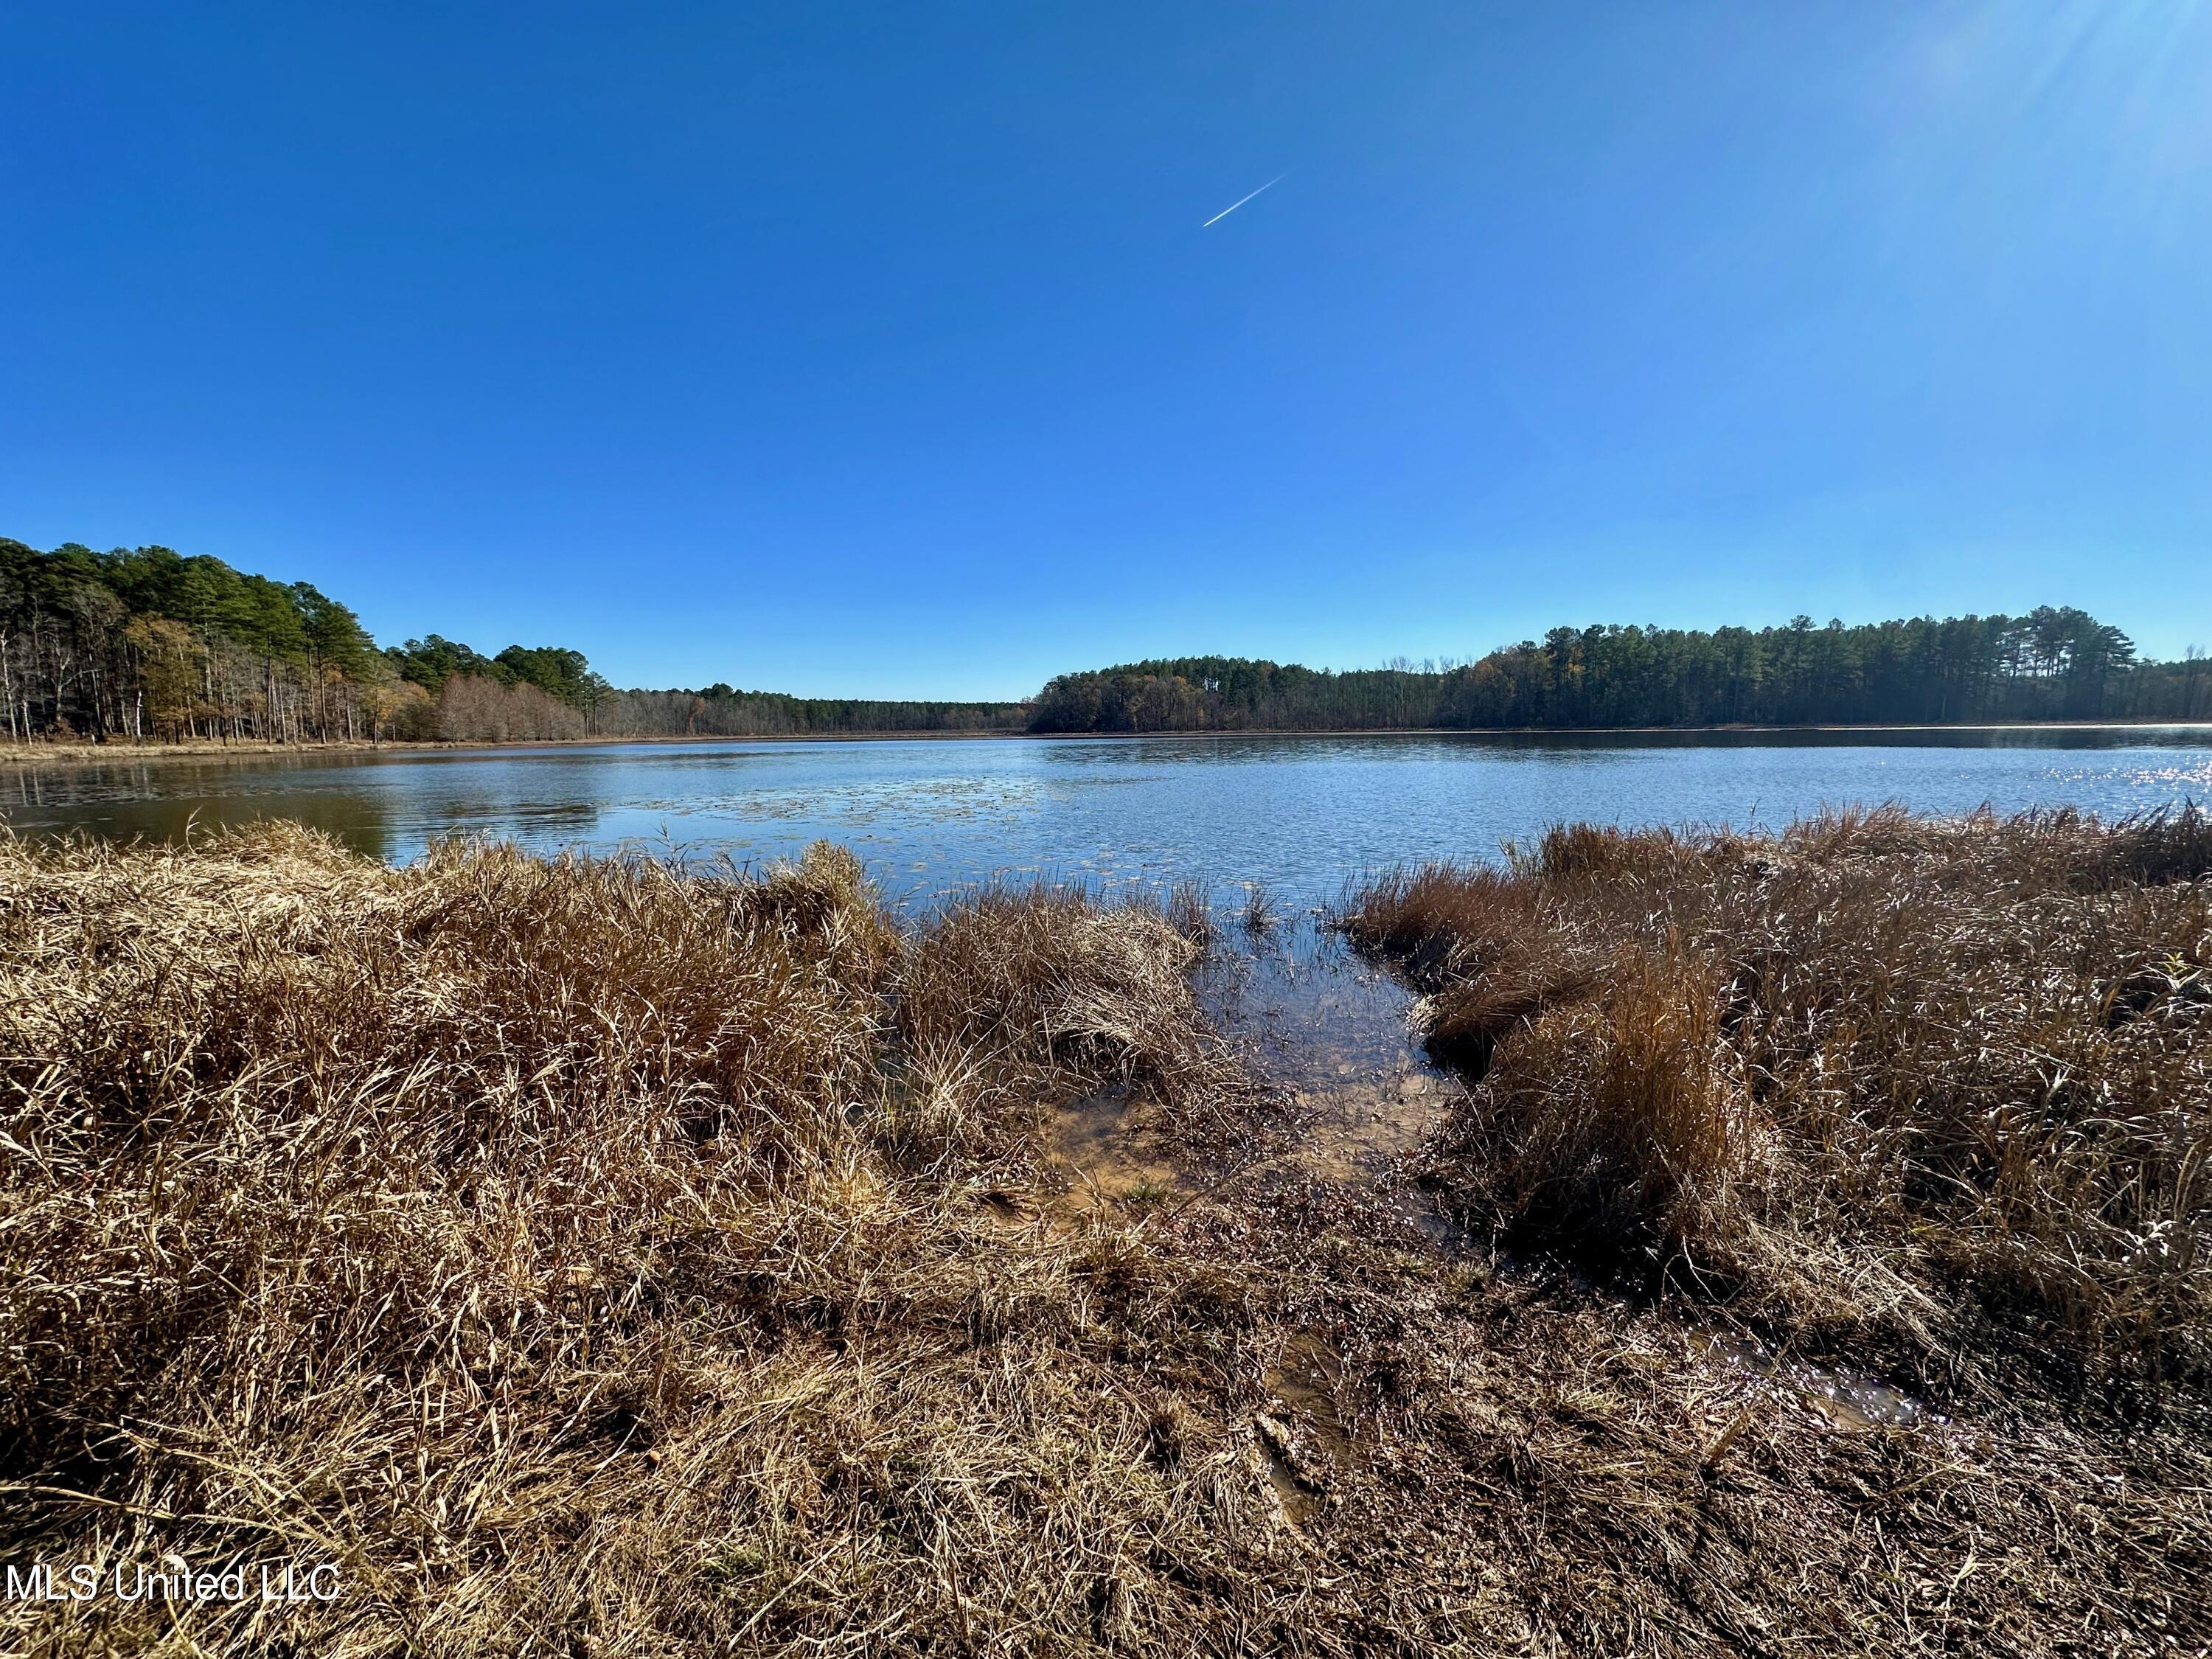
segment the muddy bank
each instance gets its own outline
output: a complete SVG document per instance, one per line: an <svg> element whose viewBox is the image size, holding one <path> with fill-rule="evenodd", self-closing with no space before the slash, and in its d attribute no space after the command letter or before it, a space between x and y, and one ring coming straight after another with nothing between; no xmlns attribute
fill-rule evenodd
<svg viewBox="0 0 2212 1659"><path fill-rule="evenodd" d="M1233 1134L1194 1148L1178 1134L1172 1118L1131 1091L1117 1088L1053 1104L1040 1134L1044 1168L1095 1200L1121 1200L1136 1206L1232 1201L1237 1194L1294 1181L1368 1194L1388 1190L1402 1200L1406 1218L1425 1229L1441 1226L1443 1216L1409 1186L1407 1163L1441 1121L1454 1079L1424 1055L1413 1032L1413 994L1384 969L1360 959L1313 913L1300 914L1257 936L1237 925L1234 909L1224 909L1193 972L1194 989L1208 1019L1224 1036L1258 1094Z"/></svg>

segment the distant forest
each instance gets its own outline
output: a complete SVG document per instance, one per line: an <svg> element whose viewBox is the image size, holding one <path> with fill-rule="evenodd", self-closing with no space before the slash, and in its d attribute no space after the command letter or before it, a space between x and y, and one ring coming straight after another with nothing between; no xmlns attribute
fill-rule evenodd
<svg viewBox="0 0 2212 1659"><path fill-rule="evenodd" d="M1691 631L1632 626L1565 627L1464 664L1396 665L1337 673L1263 660L1212 657L1152 660L1054 678L1034 703L1030 729L1042 732L1429 728L1619 727L2191 719L2212 714L2212 668L2194 647L2179 663L2142 660L2127 635L2078 610L2041 608L2027 616L1910 619L1852 627L1799 617L1786 627Z"/></svg>
<svg viewBox="0 0 2212 1659"><path fill-rule="evenodd" d="M72 543L45 552L0 538L0 689L7 739L459 740L921 732L1054 732L1966 722L1995 720L2191 719L2212 715L2212 670L2194 648L2179 663L2142 660L2124 635L2077 610L2041 609L2029 615L1818 627L1802 617L1785 628L1698 632L1612 626L1560 629L1464 664L1413 665L1340 672L1226 657L1153 660L1054 678L1031 703L824 700L733 689L616 690L571 647L510 646L491 656L438 635L380 648L350 608L306 583L286 584L157 546L101 553Z"/></svg>
<svg viewBox="0 0 2212 1659"><path fill-rule="evenodd" d="M0 689L9 741L53 738L277 741L362 739L488 741L630 736L805 735L865 732L1021 732L1028 717L1025 704L802 698L716 685L696 690L617 690L591 669L583 653L565 647L510 646L492 657L437 635L380 649L351 609L304 583L287 584L239 571L211 556L187 556L158 546L100 553L72 543L45 552L0 538Z"/></svg>

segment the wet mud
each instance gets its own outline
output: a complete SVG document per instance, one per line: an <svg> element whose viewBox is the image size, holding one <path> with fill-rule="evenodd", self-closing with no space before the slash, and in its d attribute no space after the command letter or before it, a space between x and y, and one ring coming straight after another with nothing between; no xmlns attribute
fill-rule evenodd
<svg viewBox="0 0 2212 1659"><path fill-rule="evenodd" d="M1238 1182L1258 1185L1297 1183L1382 1212L1441 1245L1452 1243L1452 1227L1441 1210L1413 1180L1413 1162L1462 1085L1426 1060L1413 1033L1413 994L1389 972L1362 960L1312 915L1287 917L1261 934L1239 929L1211 953L1199 977L1200 995L1216 1024L1238 1046L1248 1071L1275 1091L1284 1105L1280 1120L1255 1139Z"/></svg>
<svg viewBox="0 0 2212 1659"><path fill-rule="evenodd" d="M1248 929L1225 914L1194 981L1202 1004L1269 1103L1242 1141L1201 1158L1177 1142L1161 1108L1111 1090L1053 1103L1037 1133L1038 1191L987 1194L994 1219L1021 1226L1039 1218L1066 1223L1105 1211L1133 1215L1159 1207L1220 1200L1293 1185L1381 1211L1439 1245L1452 1241L1449 1221L1412 1179L1410 1164L1461 1085L1423 1056L1411 1026L1413 994L1385 971L1363 962L1312 915L1279 916L1264 930Z"/></svg>

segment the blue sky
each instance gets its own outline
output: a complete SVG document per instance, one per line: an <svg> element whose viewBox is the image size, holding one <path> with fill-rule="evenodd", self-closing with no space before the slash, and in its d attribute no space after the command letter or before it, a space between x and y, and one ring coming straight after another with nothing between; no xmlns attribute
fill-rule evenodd
<svg viewBox="0 0 2212 1659"><path fill-rule="evenodd" d="M203 551L348 599L377 635L578 645L618 684L732 683L824 693L1020 696L1060 669L1205 649L1339 665L1478 653L1563 622L1752 623L2083 605L2163 655L2212 638L2212 4L2160 3L1505 3L984 5L71 4L0 13L0 535ZM1286 170L1282 182L1208 229L1205 219Z"/></svg>

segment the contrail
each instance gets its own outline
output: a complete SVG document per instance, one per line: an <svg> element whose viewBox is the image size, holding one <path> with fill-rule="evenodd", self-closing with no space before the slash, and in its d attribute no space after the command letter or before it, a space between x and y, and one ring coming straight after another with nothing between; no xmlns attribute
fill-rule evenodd
<svg viewBox="0 0 2212 1659"><path fill-rule="evenodd" d="M1286 173L1273 179L1205 222L1200 228L1208 228L1269 188L1283 178L1288 176Z"/></svg>

